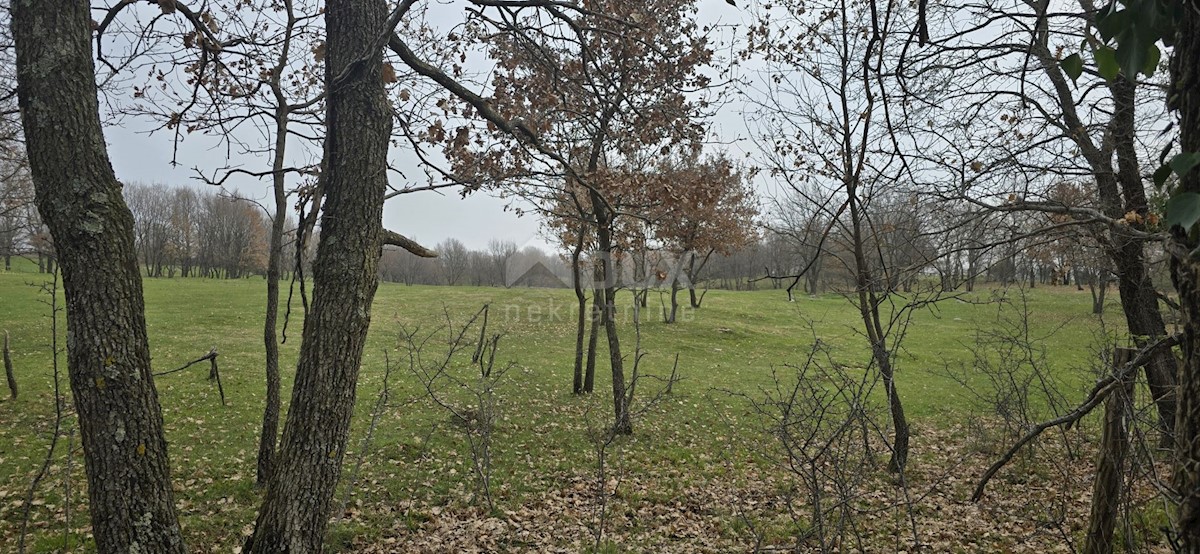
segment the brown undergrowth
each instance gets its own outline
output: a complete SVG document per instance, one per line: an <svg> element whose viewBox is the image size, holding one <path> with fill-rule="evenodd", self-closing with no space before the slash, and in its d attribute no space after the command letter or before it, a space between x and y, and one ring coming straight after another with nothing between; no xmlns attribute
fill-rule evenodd
<svg viewBox="0 0 1200 554"><path fill-rule="evenodd" d="M1077 450L1070 454L1055 441L1045 441L1001 472L979 504L968 500L979 476L994 459L993 447L983 447L980 426L953 425L943 429L925 427L913 438L915 458L906 475L917 540L897 477L886 473L883 453L860 495L852 501L862 531L861 544L838 544L839 552L1072 552L1079 548L1087 524L1095 445L1076 430ZM770 465L749 451L750 441L732 445L728 458L712 457L711 478L692 479L670 466L638 467L626 463L624 478L607 483L615 489L606 552L732 552L819 551L804 538L804 523L789 516L789 497L797 486L781 468ZM439 507L411 501L363 506L361 510L394 517L396 524L372 539L354 541L348 550L356 552L581 552L590 549L588 528L594 492L589 474L560 474L552 487L530 496L523 505L488 515L465 503ZM1156 508L1154 488L1143 479L1136 482L1129 516L1117 535L1136 534L1135 552L1168 552L1159 529L1162 508Z"/></svg>

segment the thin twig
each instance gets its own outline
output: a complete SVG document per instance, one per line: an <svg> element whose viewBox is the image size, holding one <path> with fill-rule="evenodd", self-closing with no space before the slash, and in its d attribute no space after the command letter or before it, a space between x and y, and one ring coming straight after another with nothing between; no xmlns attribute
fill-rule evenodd
<svg viewBox="0 0 1200 554"><path fill-rule="evenodd" d="M1067 429L1098 406L1110 393L1119 388L1119 382L1147 363L1162 349L1178 345L1183 336L1182 332L1170 336L1164 337L1140 350L1136 356L1119 370L1099 380L1084 401L1074 409L1059 417L1037 424L1011 447L995 462L987 470L980 479L971 497L972 503L981 500L988 482L1026 445L1048 429L1064 425Z"/></svg>
<svg viewBox="0 0 1200 554"><path fill-rule="evenodd" d="M49 304L51 311L51 334L54 403L55 411L53 432L50 443L39 471L31 483L24 502L21 529L18 541L18 553L24 554L25 550L34 497L38 487L49 471L61 432L63 416L63 400L61 395L60 382L58 335L58 274L56 270L51 284L42 284L42 290L51 296Z"/></svg>

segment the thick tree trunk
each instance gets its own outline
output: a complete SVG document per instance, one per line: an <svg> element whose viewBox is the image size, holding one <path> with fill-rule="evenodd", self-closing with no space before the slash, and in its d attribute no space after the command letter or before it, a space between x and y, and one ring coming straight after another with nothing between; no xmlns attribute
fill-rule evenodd
<svg viewBox="0 0 1200 554"><path fill-rule="evenodd" d="M67 357L70 382L81 431L93 532L99 552L186 552L175 512L161 412L152 376L144 312L142 284L133 237L133 220L110 164L100 122L91 45L92 18L89 3L81 0L32 1L19 0L12 2L12 29L17 49L17 69L24 133L39 211L49 229L61 261L68 322Z"/></svg>
<svg viewBox="0 0 1200 554"><path fill-rule="evenodd" d="M1174 482L1179 507L1175 527L1178 531L1179 552L1190 554L1200 553L1200 263L1187 254L1198 246L1183 235L1176 235L1171 248L1172 279L1178 292L1183 315L1185 336L1182 344L1184 363L1179 373L1176 428L1176 463ZM1168 95L1179 115L1180 145L1183 152L1200 152L1200 4L1193 0L1184 2L1183 16L1177 23L1179 29L1171 64L1171 89ZM1177 192L1200 192L1200 172L1194 170L1183 178Z"/></svg>
<svg viewBox="0 0 1200 554"><path fill-rule="evenodd" d="M1111 254L1117 270L1119 292L1129 331L1140 348L1166 335L1166 327L1159 308L1156 290L1151 280L1144 254L1143 241L1130 235L1125 229L1116 229L1110 234ZM1135 122L1136 84L1124 78L1119 78L1110 85L1115 106L1112 126L1117 157L1117 182L1125 202L1121 209L1110 213L1110 217L1118 218L1129 212L1134 212L1144 218L1148 215L1148 205L1136 151ZM1175 389L1177 368L1174 356L1170 352L1162 351L1143 368L1159 414L1159 426L1162 433L1161 445L1168 448L1173 444L1176 403Z"/></svg>
<svg viewBox="0 0 1200 554"><path fill-rule="evenodd" d="M1111 134L1102 145L1094 143L1088 133L1078 133L1072 137L1090 166L1097 189L1097 197L1106 216L1118 220L1131 211L1145 218L1148 214L1148 206L1137 155L1135 119L1136 83L1122 76L1108 84L1114 107L1110 128ZM1165 327L1143 252L1143 241L1126 230L1115 229L1110 232L1107 253L1115 265L1122 306L1130 333L1141 346L1165 335ZM1164 351L1145 366L1148 383L1158 411L1164 446L1171 444L1176 407L1174 389L1176 368L1173 356ZM1046 45L1040 45L1035 52L1048 77L1053 83L1063 110L1064 122L1072 128L1084 128L1076 112L1077 102L1061 70L1059 62ZM1117 160L1115 169L1111 160L1115 152Z"/></svg>
<svg viewBox="0 0 1200 554"><path fill-rule="evenodd" d="M326 83L328 92L326 149L321 182L324 198L321 238L313 268L313 305L304 323L303 338L291 404L264 501L246 551L256 553L319 553L322 545L348 439L359 368L370 320L371 305L378 283L383 198L386 188L386 163L393 115L382 84L382 46L371 43L386 34L387 5L381 0L329 0L325 14L327 34Z"/></svg>
<svg viewBox="0 0 1200 554"><path fill-rule="evenodd" d="M1143 347L1166 335L1165 324L1159 309L1157 295L1147 272L1141 243L1130 240L1123 245L1114 257L1117 264L1118 290L1128 329L1138 347ZM1164 350L1150 360L1144 369L1150 391L1158 412L1160 430L1162 434L1161 445L1169 448L1173 443L1176 403L1175 389L1177 366L1174 356L1171 352Z"/></svg>

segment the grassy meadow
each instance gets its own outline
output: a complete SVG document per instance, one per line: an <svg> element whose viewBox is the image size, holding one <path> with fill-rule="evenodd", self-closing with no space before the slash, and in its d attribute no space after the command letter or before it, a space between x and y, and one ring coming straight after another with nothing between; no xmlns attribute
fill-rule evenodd
<svg viewBox="0 0 1200 554"><path fill-rule="evenodd" d="M570 290L411 286L383 282L375 299L371 332L362 367L353 432L336 503L348 500L331 525L330 550L367 552L588 551L593 548L596 500L594 435L610 417L611 387L606 362L598 364L596 394L580 398L571 394L575 299ZM869 358L854 306L844 297L833 293L788 303L782 290L739 292L713 290L699 310L685 310L677 324L663 325L654 291L642 325L643 373L666 376L677 353L682 382L634 423L636 433L613 443L606 482L612 495L601 552L745 552L759 545L787 545L803 532L787 514L785 501L795 485L770 455L772 439L740 393L755 397L773 385L773 371L785 381L816 340L830 347L836 360L854 370L866 367ZM1004 446L979 440L989 415L943 368L969 362L977 329L994 329L1001 306L986 289L915 311L897 359L898 386L915 433L907 493L918 498L914 512L885 507L870 513L873 551L893 551L911 542L910 519L917 518L923 543L932 551L1050 551L1081 535L1087 509L1089 453L1080 453L1079 473L1064 478L1026 460L1004 472L982 504L967 501L974 479ZM150 279L145 280L146 311L155 372L170 370L217 347L227 405L222 406L204 364L156 379L169 443L176 499L186 539L194 552L234 552L252 525L260 494L253 484L264 387L262 364L263 279ZM54 400L48 298L37 287L48 278L25 265L0 274L0 328L10 331L20 398L0 401L0 549L14 552L30 481L40 468L53 434ZM500 415L493 439L495 511L482 510L475 498L471 460L461 429L424 395L396 341L402 328L432 331L449 318L461 325L485 303L491 304L490 329L503 333L497 360L514 364L496 391ZM1031 332L1070 403L1081 398L1094 379L1097 349L1124 329L1114 292L1104 319L1091 314L1090 295L1073 287L1041 287L1028 292ZM82 452L69 414L46 477L35 494L28 540L32 551L88 551ZM285 408L300 341L301 311L297 294L282 352ZM392 362L391 401L379 416L369 452L360 456L388 359ZM1035 512L1066 494L1074 520L1049 532ZM905 494L881 469L872 505L885 506ZM625 310L623 349L632 354L635 330ZM1097 416L1073 433L1094 444ZM639 384L640 398L651 397L659 383L648 379ZM1006 311L1022 304L1020 295L1010 290ZM64 354L60 385L68 395ZM1050 446L1036 455L1057 456Z"/></svg>

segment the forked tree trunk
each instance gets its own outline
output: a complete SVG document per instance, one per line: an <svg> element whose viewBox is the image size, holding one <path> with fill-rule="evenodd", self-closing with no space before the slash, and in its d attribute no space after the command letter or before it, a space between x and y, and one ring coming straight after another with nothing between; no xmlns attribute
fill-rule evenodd
<svg viewBox="0 0 1200 554"><path fill-rule="evenodd" d="M1158 340L1166 334L1165 324L1158 306L1158 300L1142 257L1142 246L1138 244L1132 250L1137 249L1137 258L1124 271L1118 271L1118 291L1129 331L1138 347L1144 347ZM1161 436L1160 445L1169 449L1173 444L1174 426L1176 418L1177 396L1175 389L1178 369L1175 358L1168 350L1163 350L1149 360L1144 369L1148 386L1157 409ZM1119 267L1123 260L1118 260Z"/></svg>
<svg viewBox="0 0 1200 554"><path fill-rule="evenodd" d="M69 377L82 438L93 534L99 552L186 553L176 516L161 411L153 381L144 312L142 281L134 247L133 218L124 200L108 156L100 122L91 45L92 19L89 2L78 0L20 0L12 3L12 30L17 50L17 69L24 134L39 212L50 230L61 265L68 320L67 358Z"/></svg>
<svg viewBox="0 0 1200 554"><path fill-rule="evenodd" d="M696 284L699 274L701 273L714 252L714 250L710 249L697 267L696 262L696 256L693 251L690 255L690 259L687 271L689 296L690 304L693 309L699 309L702 305L703 297L707 293L703 292L698 295L696 291Z"/></svg>
<svg viewBox="0 0 1200 554"><path fill-rule="evenodd" d="M865 217L857 195L857 181L852 177L845 183L851 220L852 245L858 306L866 335L870 344L872 356L878 368L885 387L885 392L893 425L893 441L888 468L892 473L904 471L908 456L910 430L896 385L894 369L891 363L891 352L887 343L888 338L881 321L878 298L874 291L874 276L866 259L862 228Z"/></svg>
<svg viewBox="0 0 1200 554"><path fill-rule="evenodd" d="M1171 264L1172 278L1179 295L1185 334L1182 344L1184 363L1179 373L1177 411L1174 485L1179 505L1175 526L1180 553L1200 554L1200 262L1188 255L1198 244L1180 235L1176 235L1171 246ZM1180 147L1183 152L1200 153L1200 10L1200 6L1193 0L1184 2L1183 16L1177 23L1179 29L1171 64L1171 89L1168 95L1179 115ZM1176 193L1187 192L1200 193L1200 171L1194 170L1182 179Z"/></svg>
<svg viewBox="0 0 1200 554"><path fill-rule="evenodd" d="M612 218L606 205L597 192L592 190L590 194L593 211L596 215L597 227L597 241L600 256L597 264L600 269L598 274L600 279L596 286L601 302L601 319L605 328L607 338L612 379L614 410L614 419L613 432L617 434L632 434L633 429L628 403L619 338L615 317L616 278L613 266Z"/></svg>
<svg viewBox="0 0 1200 554"><path fill-rule="evenodd" d="M321 183L324 194L321 238L313 268L313 301L304 323L303 340L289 412L263 504L246 551L254 553L320 553L348 439L359 368L370 320L371 305L378 283L378 261L380 256L382 207L385 190L388 147L393 116L382 81L382 44L371 44L386 34L387 5L383 0L328 0L325 13L326 41L327 136Z"/></svg>
<svg viewBox="0 0 1200 554"><path fill-rule="evenodd" d="M1100 206L1105 215L1117 221L1131 211L1141 217L1148 217L1148 205L1138 160L1135 123L1137 83L1121 76L1107 84L1113 103L1112 117L1105 146L1096 145L1085 132L1072 137L1091 169ZM1110 230L1106 253L1114 263L1121 303L1130 334L1143 346L1165 335L1165 327L1145 259L1143 240L1127 228L1114 228ZM1174 390L1176 368L1173 356L1164 351L1154 357L1144 368L1158 412L1163 444L1168 446L1172 440L1176 406ZM1072 128L1083 126L1076 112L1076 101L1058 60L1051 52L1048 45L1038 44L1034 51L1040 63L1053 85L1063 110L1064 122ZM1114 152L1117 163L1113 165Z"/></svg>

